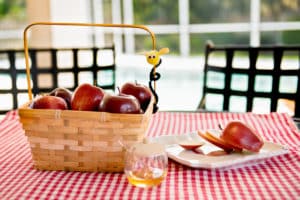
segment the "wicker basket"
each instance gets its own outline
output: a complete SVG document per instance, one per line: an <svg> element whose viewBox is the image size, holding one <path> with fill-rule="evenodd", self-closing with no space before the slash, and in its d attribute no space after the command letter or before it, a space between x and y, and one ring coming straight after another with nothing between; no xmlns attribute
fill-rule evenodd
<svg viewBox="0 0 300 200"><path fill-rule="evenodd" d="M19 109L19 116L27 137L30 144L34 165L37 169L44 170L88 171L121 172L124 167L124 150L118 141L121 141L127 144L142 141L152 115L153 101L152 101L144 114L118 114L102 112L61 110L53 110L33 109L25 107Z"/></svg>
<svg viewBox="0 0 300 200"><path fill-rule="evenodd" d="M126 144L138 142L142 142L153 112L154 97L151 101L144 114L121 114L101 112L85 111L33 109L29 108L29 103L21 107L18 111L23 128L30 144L33 161L35 168L42 170L88 171L109 172L122 172L124 168L124 154L125 149L120 145L120 141ZM30 74L28 56L28 50L26 36L26 30L33 25L52 25L54 24L53 23L38 23L29 25L25 30L24 35L25 59L26 63L28 86L29 102L32 101L32 96L30 82ZM137 28L130 25L98 25L96 26L123 27ZM92 24L56 23L55 25L71 25L88 26Z"/></svg>

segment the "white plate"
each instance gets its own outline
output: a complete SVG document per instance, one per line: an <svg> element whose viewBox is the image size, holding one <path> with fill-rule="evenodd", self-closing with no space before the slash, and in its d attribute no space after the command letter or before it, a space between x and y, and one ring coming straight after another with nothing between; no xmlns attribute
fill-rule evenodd
<svg viewBox="0 0 300 200"><path fill-rule="evenodd" d="M199 148L208 152L212 150L212 149L217 150L219 148L202 139L197 133L188 133L183 135L161 136L152 138L148 138L148 142L155 142L160 143L165 145L165 148L169 158L174 160L184 165L195 168L213 169L222 168L226 169L231 168L236 168L260 163L264 161L268 158L281 155L288 153L288 149L281 145L269 142L265 142L263 147L260 149L259 153L255 153L244 151L240 153L236 152L225 155L219 156L211 156L203 154L198 154L192 151L186 150L179 146L178 143L180 141L187 141L185 140L194 141L200 141L205 142L204 146Z"/></svg>

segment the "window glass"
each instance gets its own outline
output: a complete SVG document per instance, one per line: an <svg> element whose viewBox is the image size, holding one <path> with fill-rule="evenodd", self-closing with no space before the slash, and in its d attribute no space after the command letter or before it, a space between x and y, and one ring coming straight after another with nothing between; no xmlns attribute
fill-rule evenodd
<svg viewBox="0 0 300 200"><path fill-rule="evenodd" d="M18 35L21 35L21 31L25 26L27 22L26 15L26 1L22 0L0 0L0 32L5 31L2 33L10 37L4 38L0 38L0 49L15 48L21 48L23 47L22 38Z"/></svg>
<svg viewBox="0 0 300 200"><path fill-rule="evenodd" d="M235 1L231 0L219 0L203 1L199 1L193 0L195 1L189 1L190 5L190 23L222 23L227 22L225 23L232 22L248 22L250 18L250 2L252 1L244 0Z"/></svg>
<svg viewBox="0 0 300 200"><path fill-rule="evenodd" d="M299 21L300 19L300 14L299 16L300 10L300 4L299 0L276 0L278 1L270 0L261 0L261 21Z"/></svg>
<svg viewBox="0 0 300 200"><path fill-rule="evenodd" d="M300 36L300 31L296 30L292 30L294 31L279 31L263 32L259 33L261 34L261 44L264 45L275 45L273 44L280 45L293 45L298 44L300 43L300 39L299 34Z"/></svg>
<svg viewBox="0 0 300 200"><path fill-rule="evenodd" d="M178 18L178 1L160 0L145 0L141 1L133 1L134 7L134 22L137 24L177 24L179 23Z"/></svg>
<svg viewBox="0 0 300 200"><path fill-rule="evenodd" d="M199 55L199 53L204 53L206 41L210 40L216 45L229 45L231 44L248 45L250 40L248 31L244 33L206 33L192 34L190 35L191 53L193 55Z"/></svg>

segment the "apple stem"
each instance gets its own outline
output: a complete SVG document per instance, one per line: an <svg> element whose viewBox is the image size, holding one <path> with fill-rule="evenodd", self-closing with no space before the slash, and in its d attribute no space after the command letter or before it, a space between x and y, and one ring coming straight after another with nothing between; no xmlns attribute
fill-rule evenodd
<svg viewBox="0 0 300 200"><path fill-rule="evenodd" d="M222 130L223 130L223 126L220 124L218 124L219 129Z"/></svg>
<svg viewBox="0 0 300 200"><path fill-rule="evenodd" d="M117 89L119 93L120 94L121 94L120 87L118 85Z"/></svg>

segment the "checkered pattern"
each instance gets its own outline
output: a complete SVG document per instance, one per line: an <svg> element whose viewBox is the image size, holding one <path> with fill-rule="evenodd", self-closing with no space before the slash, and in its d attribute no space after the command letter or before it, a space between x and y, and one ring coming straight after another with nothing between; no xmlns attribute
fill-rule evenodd
<svg viewBox="0 0 300 200"><path fill-rule="evenodd" d="M160 186L148 189L137 188L128 183L123 173L91 173L48 171L38 171L33 168L29 145L19 122L17 111L8 112L0 123L0 200L23 199L300 199L300 134L296 126L288 115L275 113L267 115L260 115L249 113L240 114L226 113L182 113L160 112L154 115L147 136L152 137L162 135L169 135L190 132L198 129L217 128L219 123L224 125L229 121L235 119L242 120L257 130L265 140L285 145L291 150L285 155L271 158L260 164L246 167L227 170L212 170L194 169L183 166L170 160L166 179Z"/></svg>

